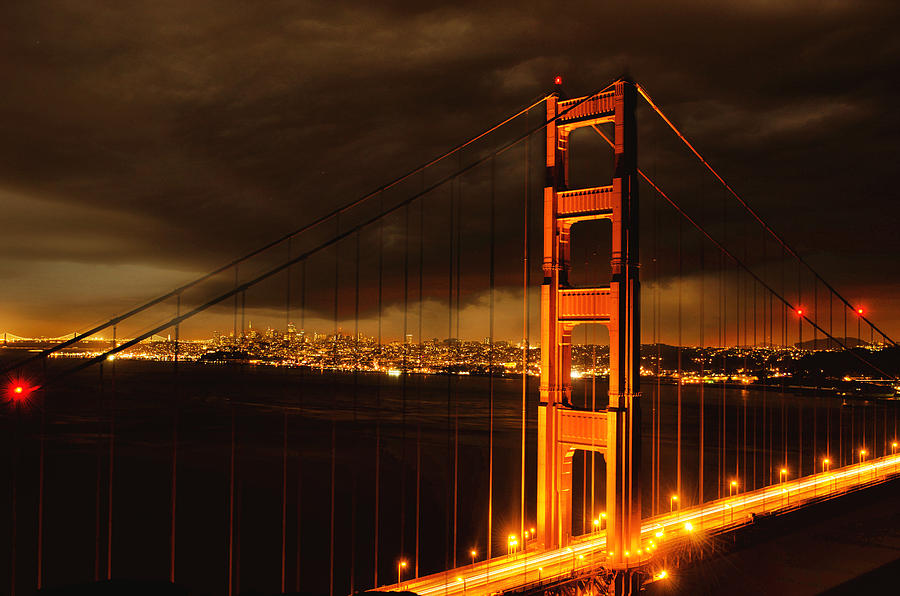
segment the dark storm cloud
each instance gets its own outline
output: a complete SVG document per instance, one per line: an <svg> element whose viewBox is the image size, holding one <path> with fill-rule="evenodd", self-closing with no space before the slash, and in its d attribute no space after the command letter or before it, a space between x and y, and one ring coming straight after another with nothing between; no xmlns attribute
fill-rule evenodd
<svg viewBox="0 0 900 596"><path fill-rule="evenodd" d="M842 288L882 296L884 309L900 310L888 297L896 272L896 194L891 180L900 130L897 79L900 50L898 8L895 2L771 2L762 1L634 3L612 7L597 3L460 3L426 7L420 3L174 2L7 2L0 46L0 69L7 83L0 99L0 199L4 210L0 271L5 286L0 328L27 334L77 326L183 281L346 202L500 120L544 92L553 74L562 72L573 95L594 90L627 70L647 87L703 151L758 208ZM66 316L62 305L93 303ZM877 239L877 248L862 246L863 234ZM645 117L648 132L662 131L657 122Z"/></svg>

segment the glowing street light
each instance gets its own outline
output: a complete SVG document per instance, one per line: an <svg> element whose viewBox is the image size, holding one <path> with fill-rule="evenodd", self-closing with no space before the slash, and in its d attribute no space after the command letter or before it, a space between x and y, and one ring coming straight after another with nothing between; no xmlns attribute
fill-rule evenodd
<svg viewBox="0 0 900 596"><path fill-rule="evenodd" d="M674 505L678 500L678 494L674 494L670 496L670 514L672 513Z"/></svg>
<svg viewBox="0 0 900 596"><path fill-rule="evenodd" d="M779 473L780 483L783 485L786 480L787 475L788 471L786 468L781 468ZM786 491L782 485L782 507L784 504L784 494Z"/></svg>
<svg viewBox="0 0 900 596"><path fill-rule="evenodd" d="M738 486L738 484L737 480L733 480L730 482L729 489L729 497L733 496L733 493L735 493Z"/></svg>
<svg viewBox="0 0 900 596"><path fill-rule="evenodd" d="M471 549L469 554L470 554L472 562L472 566L474 567L475 565L475 561L477 554L477 550L473 548L474 549Z"/></svg>
<svg viewBox="0 0 900 596"><path fill-rule="evenodd" d="M398 587L398 591L400 589L401 583L402 570L407 567L407 560L400 560L398 563L398 568L397 575L398 579L397 583Z"/></svg>
<svg viewBox="0 0 900 596"><path fill-rule="evenodd" d="M510 534L508 538L508 555L512 554L516 552L518 543L517 536L514 534Z"/></svg>
<svg viewBox="0 0 900 596"><path fill-rule="evenodd" d="M891 443L892 455L896 453L896 449L898 448L898 442L895 441Z"/></svg>
<svg viewBox="0 0 900 596"><path fill-rule="evenodd" d="M460 576L456 578L457 580L457 582L462 582L463 584L464 594L465 594L467 589L466 586L466 582L464 577Z"/></svg>
<svg viewBox="0 0 900 596"><path fill-rule="evenodd" d="M859 462L860 464L864 461L867 454L867 450L865 449L860 449L859 452ZM862 467L860 466L858 470L858 482L860 482L861 478L861 473Z"/></svg>
<svg viewBox="0 0 900 596"><path fill-rule="evenodd" d="M825 469L829 467L831 462L829 458L824 458L822 461L822 469L823 473L827 471Z"/></svg>

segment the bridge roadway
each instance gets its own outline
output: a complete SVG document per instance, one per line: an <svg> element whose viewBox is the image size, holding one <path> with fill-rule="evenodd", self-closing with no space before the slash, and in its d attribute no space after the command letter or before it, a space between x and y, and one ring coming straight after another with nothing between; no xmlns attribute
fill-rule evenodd
<svg viewBox="0 0 900 596"><path fill-rule="evenodd" d="M661 570L666 543L675 539L684 539L695 533L717 533L751 522L751 514L785 513L813 500L830 498L900 472L900 453L780 483L682 510L645 519L642 525L642 552L629 554L638 562L646 563L653 572ZM546 551L530 549L511 555L498 557L443 572L380 587L376 591L410 591L423 596L438 595L455 596L470 595L477 596L512 590L537 582L558 580L593 567L602 567L607 556L605 530L575 538L570 547Z"/></svg>

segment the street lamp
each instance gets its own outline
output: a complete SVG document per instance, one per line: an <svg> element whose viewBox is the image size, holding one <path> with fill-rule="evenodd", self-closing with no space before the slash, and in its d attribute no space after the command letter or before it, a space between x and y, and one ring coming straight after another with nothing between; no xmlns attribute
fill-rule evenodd
<svg viewBox="0 0 900 596"><path fill-rule="evenodd" d="M407 561L405 560L400 560L398 563L398 569L397 573L398 581L397 580L398 590L399 590L401 586L401 579L402 569L403 569L408 566L407 565Z"/></svg>
<svg viewBox="0 0 900 596"><path fill-rule="evenodd" d="M891 443L892 455L894 455L898 446L898 442L895 441Z"/></svg>
<svg viewBox="0 0 900 596"><path fill-rule="evenodd" d="M780 470L779 479L780 477L780 482L782 485L782 505L784 505L784 496L785 490L783 486L784 483L786 479L787 475L788 472L786 468L781 468Z"/></svg>
<svg viewBox="0 0 900 596"><path fill-rule="evenodd" d="M474 569L475 563L475 559L477 555L477 550L473 548L474 549L471 549L469 554L470 554L472 561L472 565Z"/></svg>
<svg viewBox="0 0 900 596"><path fill-rule="evenodd" d="M670 514L672 513L674 504L678 501L678 495L674 494L670 496Z"/></svg>
<svg viewBox="0 0 900 596"><path fill-rule="evenodd" d="M861 480L861 473L862 467L861 465L864 460L867 453L866 449L860 449L859 454L859 462L860 466L858 470L858 484Z"/></svg>
<svg viewBox="0 0 900 596"><path fill-rule="evenodd" d="M738 486L738 484L737 480L733 480L730 482L729 491L729 497L731 497L736 490Z"/></svg>
<svg viewBox="0 0 900 596"><path fill-rule="evenodd" d="M607 516L606 512L601 512L600 515L600 530L603 530L605 525L605 521L607 517Z"/></svg>
<svg viewBox="0 0 900 596"><path fill-rule="evenodd" d="M457 582L461 582L463 583L464 593L465 594L467 589L466 586L466 582L464 577L460 576L461 577L457 577Z"/></svg>
<svg viewBox="0 0 900 596"><path fill-rule="evenodd" d="M511 534L508 538L508 555L514 554L517 549L518 542L517 538L515 534Z"/></svg>

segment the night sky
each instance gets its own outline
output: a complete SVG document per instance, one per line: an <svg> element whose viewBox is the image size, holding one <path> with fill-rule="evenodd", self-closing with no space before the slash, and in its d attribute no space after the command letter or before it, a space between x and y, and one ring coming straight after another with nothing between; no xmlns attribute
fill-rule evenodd
<svg viewBox="0 0 900 596"><path fill-rule="evenodd" d="M5 85L0 97L0 330L22 335L62 335L159 294L378 186L510 115L549 89L554 74L564 75L566 92L574 96L594 91L626 72L642 83L720 171L820 272L891 334L900 335L898 187L894 179L900 143L900 4L893 1L679 1L663 3L523 3L459 2L432 8L417 2L109 2L36 0L3 4L0 63ZM514 334L513 323L497 335Z"/></svg>

